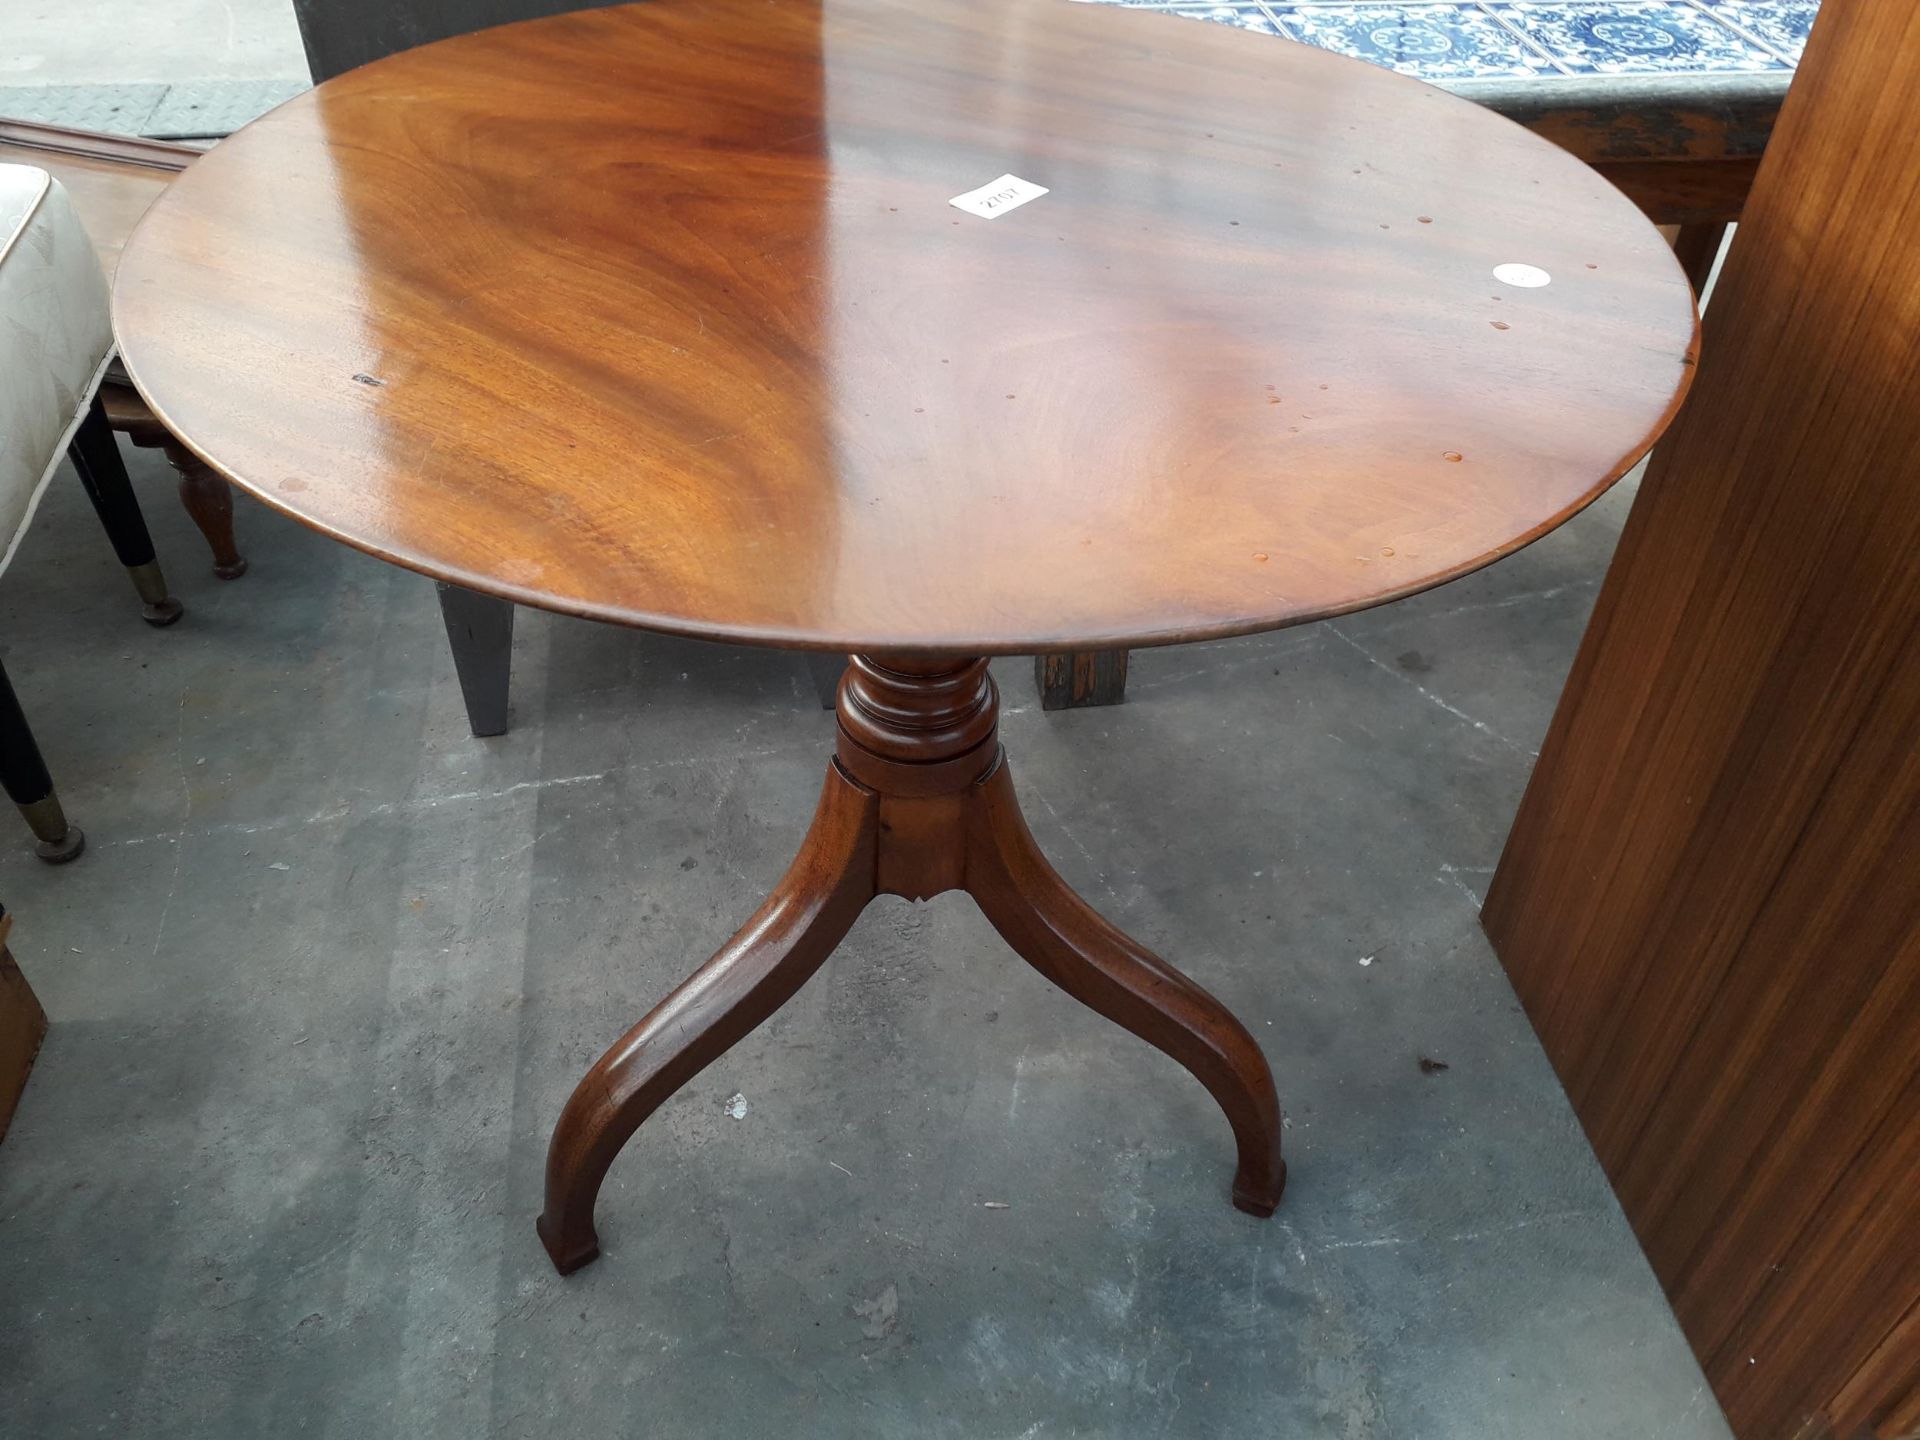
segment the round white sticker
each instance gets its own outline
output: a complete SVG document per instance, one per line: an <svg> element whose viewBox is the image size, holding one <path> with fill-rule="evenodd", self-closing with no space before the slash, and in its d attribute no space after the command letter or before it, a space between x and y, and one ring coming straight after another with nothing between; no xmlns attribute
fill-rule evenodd
<svg viewBox="0 0 1920 1440"><path fill-rule="evenodd" d="M1503 283L1522 288L1539 288L1550 284L1552 277L1546 270L1530 265L1518 263L1504 263L1493 268L1493 277Z"/></svg>

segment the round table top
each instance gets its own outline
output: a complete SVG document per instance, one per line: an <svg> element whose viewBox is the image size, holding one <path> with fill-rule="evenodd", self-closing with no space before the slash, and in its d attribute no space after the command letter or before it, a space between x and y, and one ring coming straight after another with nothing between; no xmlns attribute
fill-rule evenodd
<svg viewBox="0 0 1920 1440"><path fill-rule="evenodd" d="M334 79L244 128L175 180L125 249L114 296L117 334L133 381L169 427L218 471L275 507L368 552L464 586L563 612L717 639L848 650L998 653L1161 643L1252 631L1355 610L1465 573L1545 533L1627 471L1661 431L1686 389L1698 327L1687 281L1651 223L1583 163L1479 106L1360 62L1223 26L1060 0L663 0L507 26L406 52ZM948 202L1010 174L1048 192L983 218Z"/></svg>

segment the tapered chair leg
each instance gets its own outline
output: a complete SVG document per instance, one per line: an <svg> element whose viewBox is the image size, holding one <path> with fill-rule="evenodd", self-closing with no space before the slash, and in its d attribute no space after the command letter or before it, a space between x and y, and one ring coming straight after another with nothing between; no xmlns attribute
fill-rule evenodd
<svg viewBox="0 0 1920 1440"><path fill-rule="evenodd" d="M37 839L36 854L47 863L64 863L77 857L84 847L84 833L67 821L50 776L4 668L0 666L0 779L9 798L17 805Z"/></svg>
<svg viewBox="0 0 1920 1440"><path fill-rule="evenodd" d="M967 888L1002 938L1033 967L1067 993L1176 1060L1207 1088L1230 1122L1239 1157L1231 1193L1234 1206L1255 1216L1270 1216L1280 1200L1287 1172L1281 1157L1281 1112L1270 1069L1254 1038L1216 998L1105 920L1066 885L1039 849L1021 813L1005 763L982 780L969 820L966 855Z"/></svg>
<svg viewBox="0 0 1920 1440"><path fill-rule="evenodd" d="M512 602L443 582L435 582L443 620L468 716L471 733L477 737L498 736L508 731L512 636L515 609Z"/></svg>
<svg viewBox="0 0 1920 1440"><path fill-rule="evenodd" d="M156 558L153 544L100 399L95 396L69 448L69 454L121 563L126 567L143 604L143 618L153 626L167 626L178 620L183 612L181 601L171 595Z"/></svg>

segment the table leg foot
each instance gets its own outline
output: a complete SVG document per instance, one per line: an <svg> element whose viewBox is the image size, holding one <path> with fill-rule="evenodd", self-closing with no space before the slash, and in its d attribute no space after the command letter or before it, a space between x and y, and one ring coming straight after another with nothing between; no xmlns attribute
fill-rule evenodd
<svg viewBox="0 0 1920 1440"><path fill-rule="evenodd" d="M564 1237L550 1226L547 1214L542 1214L536 1221L536 1230L540 1240L557 1272L563 1276L570 1275L599 1257L598 1236L591 1224L590 1212L583 1225L584 1233Z"/></svg>
<svg viewBox="0 0 1920 1440"><path fill-rule="evenodd" d="M665 1100L782 1006L832 952L874 893L879 798L831 765L816 815L798 856L766 902L730 941L612 1047L581 1080L564 1109L549 1144L544 1210L536 1228L556 1268L564 1275L590 1262L599 1252L592 1216L597 1194L612 1160L647 1117Z"/></svg>
<svg viewBox="0 0 1920 1440"><path fill-rule="evenodd" d="M1281 1113L1270 1069L1254 1038L1216 998L1105 920L1066 885L1041 852L1024 820L1004 761L980 781L972 798L966 842L966 887L1009 947L1065 992L1173 1058L1206 1087L1229 1120L1239 1153L1232 1202L1246 1213L1269 1216L1278 1204L1286 1175L1281 1156Z"/></svg>
<svg viewBox="0 0 1920 1440"><path fill-rule="evenodd" d="M1232 1194L1232 1203L1236 1209L1259 1218L1268 1218L1274 1213L1283 1195L1287 1171L1285 1161L1277 1161L1265 1189L1242 1188L1241 1179L1237 1174Z"/></svg>

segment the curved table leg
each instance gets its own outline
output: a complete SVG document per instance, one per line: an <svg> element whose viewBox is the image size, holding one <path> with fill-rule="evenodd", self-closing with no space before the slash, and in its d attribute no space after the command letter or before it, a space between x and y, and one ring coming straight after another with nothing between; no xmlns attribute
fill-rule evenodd
<svg viewBox="0 0 1920 1440"><path fill-rule="evenodd" d="M1228 1117L1239 1151L1232 1196L1235 1207L1260 1217L1272 1214L1281 1197L1286 1171L1281 1156L1281 1114L1271 1073L1257 1042L1217 999L1106 921L1067 886L1041 852L1026 825L1004 761L980 781L969 810L966 858L966 887L1000 935L1026 961L1065 992L1175 1059L1206 1087Z"/></svg>
<svg viewBox="0 0 1920 1440"><path fill-rule="evenodd" d="M798 856L766 902L729 942L611 1048L576 1086L552 1135L546 1170L545 1209L536 1226L554 1266L565 1275L598 1256L592 1213L596 1197L611 1162L639 1126L661 1103L775 1012L823 964L874 894L879 798L830 765L821 801Z"/></svg>

